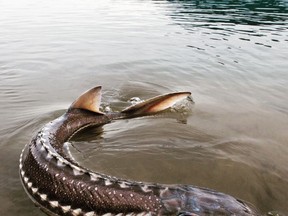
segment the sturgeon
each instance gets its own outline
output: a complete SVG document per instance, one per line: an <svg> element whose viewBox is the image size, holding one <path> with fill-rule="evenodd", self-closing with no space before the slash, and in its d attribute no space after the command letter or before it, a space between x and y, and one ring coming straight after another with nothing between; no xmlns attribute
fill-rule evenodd
<svg viewBox="0 0 288 216"><path fill-rule="evenodd" d="M65 113L58 118L48 123L32 138L31 142L24 147L20 156L20 178L25 191L33 202L48 215L91 216L147 216L174 215L185 216L208 215L259 215L253 206L231 196L210 189L187 185L170 185L138 182L110 176L87 169L74 160L70 153L67 141L79 131L85 128L101 126L115 120L150 115L160 112L170 107L180 100L190 96L191 92L178 92L155 97L131 106L118 113L112 112L103 113L99 110L101 99L101 86L89 90L76 99Z"/></svg>

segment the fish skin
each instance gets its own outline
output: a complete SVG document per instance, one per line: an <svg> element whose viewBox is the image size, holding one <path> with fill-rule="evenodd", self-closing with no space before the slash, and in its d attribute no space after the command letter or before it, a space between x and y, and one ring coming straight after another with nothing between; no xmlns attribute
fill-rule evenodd
<svg viewBox="0 0 288 216"><path fill-rule="evenodd" d="M29 144L23 150L20 157L20 178L26 192L34 203L48 215L84 215L88 216L99 215L109 216L114 215L179 215L184 216L207 215L259 215L258 211L248 204L229 195L208 189L185 185L164 185L152 183L142 183L118 178L95 172L79 165L67 152L62 145L79 131L91 126L98 127L117 119L128 118L152 114L167 108L167 99L170 107L172 105L171 98L176 101L190 95L188 92L168 94L151 99L141 104L136 105L118 113L103 113L99 111L99 98L96 98L92 108L87 109L81 107L82 102L87 108L87 103L83 102L83 97L79 97L63 115L45 125L33 138ZM101 87L96 87L92 92L96 97L100 97ZM84 96L88 97L86 92ZM73 104L77 105L76 109Z"/></svg>

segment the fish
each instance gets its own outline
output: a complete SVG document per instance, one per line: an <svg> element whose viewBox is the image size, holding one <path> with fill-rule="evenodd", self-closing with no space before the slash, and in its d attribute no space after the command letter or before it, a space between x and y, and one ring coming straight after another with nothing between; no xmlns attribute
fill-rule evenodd
<svg viewBox="0 0 288 216"><path fill-rule="evenodd" d="M162 215L173 216L228 215L258 215L258 210L252 205L232 196L206 188L189 185L149 183L123 179L97 172L84 167L75 160L69 151L69 141L74 135L88 127L100 127L113 121L158 114L168 109L176 103L190 96L191 92L176 92L158 96L130 106L119 112L101 112L101 86L97 86L85 92L74 101L64 114L54 120L47 123L34 135L30 143L26 144L21 153L20 157L19 170L21 182L25 191L36 206L48 215L91 216L158 216Z"/></svg>

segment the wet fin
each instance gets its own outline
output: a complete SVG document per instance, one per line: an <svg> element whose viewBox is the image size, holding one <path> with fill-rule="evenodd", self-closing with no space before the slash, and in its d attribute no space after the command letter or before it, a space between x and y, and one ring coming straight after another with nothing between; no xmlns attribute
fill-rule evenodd
<svg viewBox="0 0 288 216"><path fill-rule="evenodd" d="M97 86L85 92L74 101L71 105L69 109L77 108L78 109L82 109L94 112L99 114L103 114L99 109L101 101L101 86Z"/></svg>
<svg viewBox="0 0 288 216"><path fill-rule="evenodd" d="M128 114L131 115L148 115L156 113L164 110L171 107L172 106L176 103L191 95L191 93L189 92L179 92L175 93L172 93L155 97L136 104L129 107L123 110L122 113Z"/></svg>

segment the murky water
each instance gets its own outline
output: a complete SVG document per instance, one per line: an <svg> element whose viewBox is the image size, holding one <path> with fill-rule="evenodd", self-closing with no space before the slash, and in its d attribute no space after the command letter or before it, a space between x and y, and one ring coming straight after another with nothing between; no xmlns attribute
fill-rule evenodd
<svg viewBox="0 0 288 216"><path fill-rule="evenodd" d="M151 182L191 184L210 188L230 194L251 202L265 214L271 211L288 216L288 156L288 96L288 4L286 0L262 1L197 1L79 0L59 0L55 1L33 0L10 0L0 2L0 159L0 215L43 215L33 205L22 188L18 175L18 161L21 150L41 125L61 115L74 99L85 90L96 85L103 85L103 103L117 111L128 105L127 100L135 96L143 99L171 91L192 91L195 103L186 122L178 119L163 117L151 117L114 122L99 129L88 130L73 140L75 157L89 168L120 177Z"/></svg>

